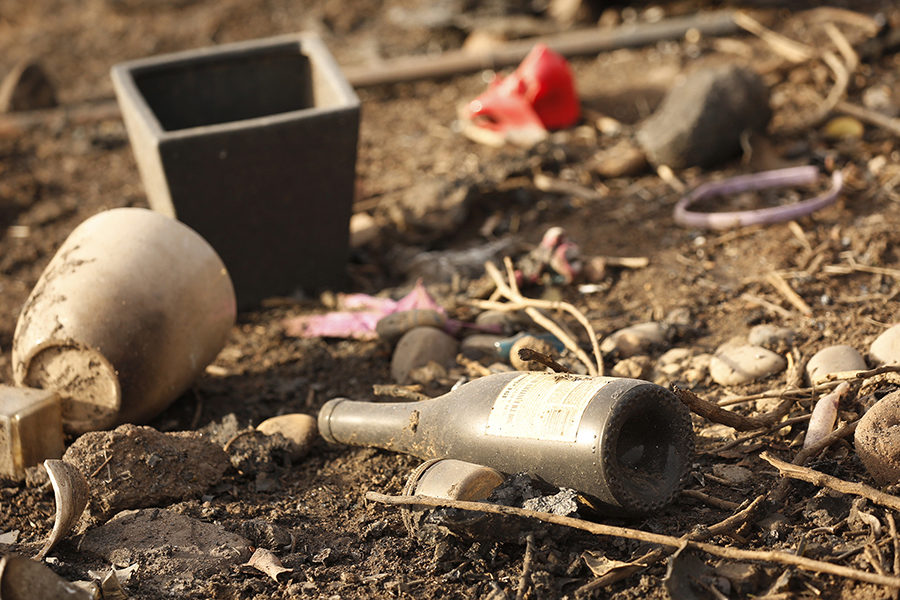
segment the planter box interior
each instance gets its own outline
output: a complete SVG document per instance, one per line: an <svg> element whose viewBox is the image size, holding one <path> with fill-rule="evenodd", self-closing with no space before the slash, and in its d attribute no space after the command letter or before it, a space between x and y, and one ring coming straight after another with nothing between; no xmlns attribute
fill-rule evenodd
<svg viewBox="0 0 900 600"><path fill-rule="evenodd" d="M344 281L352 207L359 122L359 101L320 39L310 34L297 34L141 59L113 66L111 75L151 208L185 222L207 239L222 257L234 282L239 305L247 309L267 297L340 286Z"/></svg>

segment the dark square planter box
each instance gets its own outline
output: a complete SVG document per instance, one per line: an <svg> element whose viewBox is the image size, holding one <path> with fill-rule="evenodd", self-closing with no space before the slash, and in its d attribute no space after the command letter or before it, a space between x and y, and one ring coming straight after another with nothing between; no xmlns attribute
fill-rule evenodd
<svg viewBox="0 0 900 600"><path fill-rule="evenodd" d="M340 286L345 276L359 125L359 100L322 41L313 34L296 34L159 56L117 64L110 73L151 208L188 224L212 244L228 267L241 308L252 307L265 297Z"/></svg>

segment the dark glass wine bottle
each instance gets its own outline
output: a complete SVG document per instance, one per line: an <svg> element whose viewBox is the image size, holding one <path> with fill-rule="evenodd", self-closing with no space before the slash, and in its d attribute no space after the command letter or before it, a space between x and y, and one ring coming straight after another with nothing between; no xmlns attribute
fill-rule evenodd
<svg viewBox="0 0 900 600"><path fill-rule="evenodd" d="M490 375L473 381L435 399L418 402L377 403L335 398L324 405L318 416L319 433L329 442L376 447L409 454L425 459L452 458L480 464L507 473L527 472L556 486L571 488L592 497L600 510L617 513L646 513L669 503L683 488L692 463L693 433L689 411L673 393L658 385L635 379L581 376L565 374L512 372Z"/></svg>

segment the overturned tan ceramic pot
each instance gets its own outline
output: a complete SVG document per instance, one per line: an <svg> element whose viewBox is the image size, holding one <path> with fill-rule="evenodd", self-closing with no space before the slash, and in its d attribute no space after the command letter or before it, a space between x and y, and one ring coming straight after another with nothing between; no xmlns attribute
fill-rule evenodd
<svg viewBox="0 0 900 600"><path fill-rule="evenodd" d="M236 317L235 291L224 265L212 247L198 234L180 222L147 209L123 208L99 213L79 225L64 242L39 279L19 317L13 343L13 372L17 384L57 391L62 401L64 427L74 433L113 427L123 423L141 423L153 418L184 392L222 348Z"/></svg>

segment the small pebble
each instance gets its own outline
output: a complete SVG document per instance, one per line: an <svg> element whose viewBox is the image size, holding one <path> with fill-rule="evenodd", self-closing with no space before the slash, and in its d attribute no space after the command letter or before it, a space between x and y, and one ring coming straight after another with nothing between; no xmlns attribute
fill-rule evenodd
<svg viewBox="0 0 900 600"><path fill-rule="evenodd" d="M503 311L488 310L479 314L475 319L476 325L490 327L499 326L505 334L509 335L519 330L522 325L521 321L514 313Z"/></svg>
<svg viewBox="0 0 900 600"><path fill-rule="evenodd" d="M709 369L710 375L715 382L724 385L739 385L764 378L784 370L787 364L786 360L781 356L763 347L748 345L727 345L720 348L710 361Z"/></svg>
<svg viewBox="0 0 900 600"><path fill-rule="evenodd" d="M392 358L391 369L392 376L397 383L408 383L412 371L433 361L442 366L452 366L455 362L459 344L456 339L439 329L432 327L418 327L407 332L398 342Z"/></svg>
<svg viewBox="0 0 900 600"><path fill-rule="evenodd" d="M869 355L874 363L878 365L883 365L896 364L900 363L900 324L896 324L885 331L874 340L869 349Z"/></svg>
<svg viewBox="0 0 900 600"><path fill-rule="evenodd" d="M292 448L290 454L292 460L299 459L307 453L318 436L317 420L313 417L305 414L293 413L269 418L258 425L256 429L267 435L272 435L279 433L292 443Z"/></svg>
<svg viewBox="0 0 900 600"><path fill-rule="evenodd" d="M407 332L417 327L426 326L441 328L446 322L446 317L437 311L428 309L415 309L406 311L395 312L380 319L376 325L376 332L380 338L392 344L396 342Z"/></svg>
<svg viewBox="0 0 900 600"><path fill-rule="evenodd" d="M887 395L870 408L860 420L854 435L856 451L865 467L876 482L880 485L890 485L900 481L900 390Z"/></svg>
<svg viewBox="0 0 900 600"><path fill-rule="evenodd" d="M752 345L761 346L777 352L783 352L790 348L794 341L796 334L792 329L771 324L760 324L752 328L748 335L748 342Z"/></svg>
<svg viewBox="0 0 900 600"><path fill-rule="evenodd" d="M605 178L613 178L627 176L634 176L647 170L647 160L644 151L628 140L617 143L612 147L597 153L594 158L594 170L601 176Z"/></svg>
<svg viewBox="0 0 900 600"><path fill-rule="evenodd" d="M713 474L735 485L742 485L748 482L753 476L753 472L749 469L738 465L722 464L717 464L713 466Z"/></svg>
<svg viewBox="0 0 900 600"><path fill-rule="evenodd" d="M637 379L648 379L652 370L652 362L649 356L633 356L618 362L611 370L610 375L614 377L619 377Z"/></svg>
<svg viewBox="0 0 900 600"><path fill-rule="evenodd" d="M654 346L663 346L666 342L668 328L665 324L656 322L648 322L634 325L621 329L607 336L601 344L600 349L605 354L615 353L622 358L626 358L647 352Z"/></svg>
<svg viewBox="0 0 900 600"><path fill-rule="evenodd" d="M823 133L826 138L831 140L854 139L858 139L863 136L865 129L862 123L858 120L849 116L840 116L832 119L826 123L823 129Z"/></svg>
<svg viewBox="0 0 900 600"><path fill-rule="evenodd" d="M846 345L833 345L820 350L813 355L807 364L806 371L808 379L811 384L816 384L826 380L828 375L848 371L863 370L867 368L866 362L860 353L853 347Z"/></svg>
<svg viewBox="0 0 900 600"><path fill-rule="evenodd" d="M504 336L488 334L474 334L468 336L463 339L460 345L460 352L467 358L474 360L480 360L484 358L497 358L497 351L496 344L504 339Z"/></svg>
<svg viewBox="0 0 900 600"><path fill-rule="evenodd" d="M550 343L545 340L529 335L520 338L513 344L510 350L510 363L517 371L542 371L546 370L546 366L536 361L528 361L520 359L518 354L521 349L528 348L552 358L554 353L553 348Z"/></svg>

